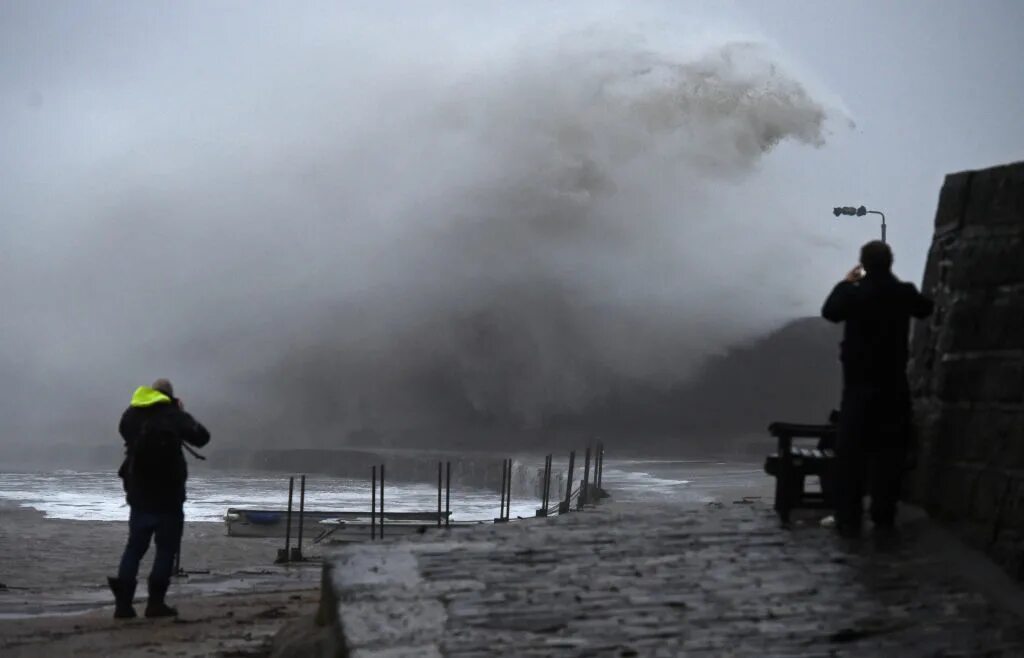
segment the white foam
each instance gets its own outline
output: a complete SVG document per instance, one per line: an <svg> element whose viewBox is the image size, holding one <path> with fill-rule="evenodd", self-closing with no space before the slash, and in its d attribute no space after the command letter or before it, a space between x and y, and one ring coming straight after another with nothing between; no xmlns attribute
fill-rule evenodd
<svg viewBox="0 0 1024 658"><path fill-rule="evenodd" d="M78 472L62 471L54 473L0 473L0 499L40 510L49 518L81 520L125 521L129 513L120 481L113 472ZM706 500L717 486L745 486L763 476L749 465L677 461L634 460L606 462L601 483L618 500L656 501L661 502ZM288 477L263 473L258 474L204 474L192 476L189 481L185 516L192 521L220 522L228 507L285 509L288 501ZM309 475L306 484L305 508L317 510L339 510L370 509L370 487L367 481ZM500 494L494 490L454 486L451 492L451 509L455 520L489 520L499 516ZM418 511L437 509L437 490L434 484L394 483L386 487L386 508L393 511ZM518 469L511 506L511 517L533 517L539 505L539 480L534 465L525 465ZM582 478L581 468L577 467L574 477L574 489ZM552 500L558 499L557 484L553 478ZM299 488L297 480L293 503L298 508Z"/></svg>
<svg viewBox="0 0 1024 658"><path fill-rule="evenodd" d="M62 471L58 473L34 473L0 474L0 498L42 511L47 518L79 520L126 521L129 513L120 480L112 473ZM189 479L188 499L185 505L186 517L191 521L221 522L227 507L286 508L288 500L288 479L279 475L227 475L195 476ZM370 488L368 482L324 477L307 477L305 504L307 509L328 510L349 510L370 507ZM490 519L499 515L500 497L498 493L479 489L453 488L451 498L453 518L460 520ZM385 491L387 509L394 511L412 511L436 509L437 488L428 484L389 483ZM530 498L512 498L511 516L532 516L540 501ZM300 491L297 481L293 502L297 509Z"/></svg>

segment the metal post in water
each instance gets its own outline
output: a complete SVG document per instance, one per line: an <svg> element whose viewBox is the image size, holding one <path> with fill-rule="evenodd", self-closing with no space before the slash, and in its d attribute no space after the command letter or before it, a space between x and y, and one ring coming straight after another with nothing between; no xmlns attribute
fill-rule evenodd
<svg viewBox="0 0 1024 658"><path fill-rule="evenodd" d="M546 467L544 487L543 491L544 495L543 501L544 515L547 516L550 505L550 496L551 480L553 468L553 455L550 454L546 456Z"/></svg>
<svg viewBox="0 0 1024 658"><path fill-rule="evenodd" d="M298 525L297 545L294 551L297 555L292 557L300 562L302 559L302 547L304 523L304 505L305 489L306 475L302 474L300 481L300 503Z"/></svg>
<svg viewBox="0 0 1024 658"><path fill-rule="evenodd" d="M505 494L505 505L504 516L507 521L510 517L511 491L512 469L512 458L508 458L506 461L506 470L505 485L506 489Z"/></svg>
<svg viewBox="0 0 1024 658"><path fill-rule="evenodd" d="M373 465L372 469L371 496L371 540L376 540L376 511L377 473L377 466Z"/></svg>
<svg viewBox="0 0 1024 658"><path fill-rule="evenodd" d="M549 461L549 456L545 456L544 466L542 471L541 492L541 508L537 510L536 515L542 517L547 516L548 496Z"/></svg>
<svg viewBox="0 0 1024 658"><path fill-rule="evenodd" d="M442 503L442 463L440 460L438 463L437 497L437 527L441 527Z"/></svg>
<svg viewBox="0 0 1024 658"><path fill-rule="evenodd" d="M509 520L511 515L511 495L513 472L513 459L509 457L508 462L507 494L506 495L506 512L505 516L506 520Z"/></svg>
<svg viewBox="0 0 1024 658"><path fill-rule="evenodd" d="M293 500L294 480L294 476L291 476L289 482L289 491L287 512L286 519L286 535L284 561L286 562L290 560L290 547L292 516Z"/></svg>
<svg viewBox="0 0 1024 658"><path fill-rule="evenodd" d="M506 466L507 460L503 459L501 468L502 470L502 478L500 488L501 497L499 517L498 521L503 521L504 519L505 502L506 482L506 477L507 473Z"/></svg>
<svg viewBox="0 0 1024 658"><path fill-rule="evenodd" d="M547 471L548 467L547 460L547 456L544 457L544 465L542 471L540 486L541 504L541 508L537 509L536 516L543 516L546 511L546 499L547 491L546 493Z"/></svg>
<svg viewBox="0 0 1024 658"><path fill-rule="evenodd" d="M597 452L597 465L595 471L595 480L597 489L600 490L602 486L603 466L604 447L603 443L598 443Z"/></svg>
<svg viewBox="0 0 1024 658"><path fill-rule="evenodd" d="M379 535L382 540L384 537L384 492L385 470L384 464L380 464L380 522Z"/></svg>
<svg viewBox="0 0 1024 658"><path fill-rule="evenodd" d="M547 509L550 510L551 504L551 496L552 488L554 485L554 475L553 454L548 455L549 470L547 488ZM556 505L556 511L557 509L557 503Z"/></svg>
<svg viewBox="0 0 1024 658"><path fill-rule="evenodd" d="M446 464L446 482L445 505L445 526L446 528L450 526L450 501L451 479L451 463L449 460Z"/></svg>
<svg viewBox="0 0 1024 658"><path fill-rule="evenodd" d="M575 454L574 450L569 453L569 461L567 475L567 481L565 494L564 507L566 512L570 511L572 489Z"/></svg>
<svg viewBox="0 0 1024 658"><path fill-rule="evenodd" d="M591 447L588 445L585 452L585 465L583 478L581 484L580 494L578 502L578 510L582 509L588 502L587 490L590 483L590 473Z"/></svg>

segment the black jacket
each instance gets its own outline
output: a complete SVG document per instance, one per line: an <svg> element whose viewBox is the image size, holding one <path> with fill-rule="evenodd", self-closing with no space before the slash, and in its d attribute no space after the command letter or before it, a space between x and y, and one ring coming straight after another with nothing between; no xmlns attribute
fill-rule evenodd
<svg viewBox="0 0 1024 658"><path fill-rule="evenodd" d="M933 302L919 292L913 284L899 281L893 274L887 273L874 275L870 273L855 283L844 281L835 286L822 308L822 317L833 322L845 322L841 353L845 387L862 388L903 391L907 387L906 372L910 318L925 318L933 311Z"/></svg>
<svg viewBox="0 0 1024 658"><path fill-rule="evenodd" d="M163 478L157 479L145 479L132 476L130 464L135 446L146 422L160 415L161 424L171 427L180 440L197 447L205 446L210 441L210 435L206 428L181 408L176 400L147 387L140 387L134 394L131 405L123 414L119 426L119 431L124 440L126 456L118 473L123 480L128 502L134 509L150 512L164 512L180 510L186 498L185 485L187 478L187 465L181 445L169 458Z"/></svg>

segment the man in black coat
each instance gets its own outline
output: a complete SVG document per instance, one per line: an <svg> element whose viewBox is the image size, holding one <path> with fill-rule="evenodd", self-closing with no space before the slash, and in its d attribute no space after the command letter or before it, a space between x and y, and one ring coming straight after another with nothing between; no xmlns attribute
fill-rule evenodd
<svg viewBox="0 0 1024 658"><path fill-rule="evenodd" d="M174 397L172 385L167 379L159 379L150 387L140 387L135 391L130 405L121 418L119 429L125 443L126 456L118 473L123 480L130 511L128 541L121 559L117 578L107 578L116 600L115 618L131 618L137 616L132 604L140 562L153 539L156 546L156 553L148 582L148 598L145 617L175 616L178 611L166 605L165 598L183 530L183 508L187 467L182 447L184 442L200 448L210 440L209 431L184 410L182 402Z"/></svg>
<svg viewBox="0 0 1024 658"><path fill-rule="evenodd" d="M843 368L843 391L837 445L836 483L837 529L842 536L853 537L860 535L866 481L870 482L871 518L877 528L890 529L894 524L911 432L911 403L906 373L910 319L927 317L933 310L933 302L919 293L913 284L899 281L891 272L893 254L885 243L873 240L861 249L861 262L833 290L822 307L822 316L832 322L845 322L841 353Z"/></svg>

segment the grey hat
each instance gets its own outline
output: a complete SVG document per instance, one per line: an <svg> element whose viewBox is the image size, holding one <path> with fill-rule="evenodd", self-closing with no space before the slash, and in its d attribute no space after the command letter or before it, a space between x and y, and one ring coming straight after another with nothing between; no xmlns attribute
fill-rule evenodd
<svg viewBox="0 0 1024 658"><path fill-rule="evenodd" d="M174 397L173 386L169 379L163 378L159 378L153 382L151 388L161 392L172 398Z"/></svg>

